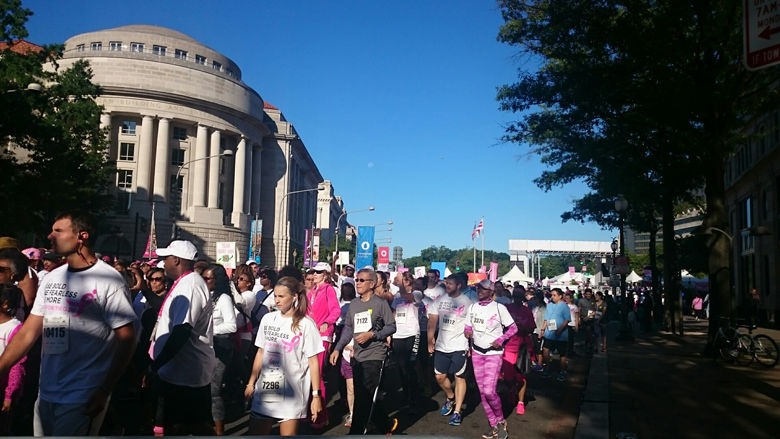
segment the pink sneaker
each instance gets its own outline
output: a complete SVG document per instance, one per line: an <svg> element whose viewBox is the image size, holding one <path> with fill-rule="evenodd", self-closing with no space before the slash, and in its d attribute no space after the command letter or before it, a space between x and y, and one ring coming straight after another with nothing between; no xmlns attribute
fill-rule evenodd
<svg viewBox="0 0 780 439"><path fill-rule="evenodd" d="M517 414L521 415L525 413L525 407L523 402L519 402L517 406L516 411Z"/></svg>

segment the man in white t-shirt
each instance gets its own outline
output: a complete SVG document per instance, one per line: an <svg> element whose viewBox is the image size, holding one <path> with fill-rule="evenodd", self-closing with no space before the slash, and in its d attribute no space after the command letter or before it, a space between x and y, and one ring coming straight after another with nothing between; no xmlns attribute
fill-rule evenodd
<svg viewBox="0 0 780 439"><path fill-rule="evenodd" d="M439 296L428 308L428 314L429 318L427 331L428 339L428 352L434 355L434 372L436 380L446 396L446 400L440 411L443 416L452 415L449 423L456 426L461 424L461 410L466 392L466 386L465 374L467 365L466 354L468 347L468 341L464 334L465 325L468 320L468 310L473 301L467 296L461 293L466 284L461 276L454 274L447 277L444 282L446 294ZM454 392L448 375L454 375L455 385Z"/></svg>
<svg viewBox="0 0 780 439"><path fill-rule="evenodd" d="M213 305L205 282L200 275L193 272L193 265L198 251L190 241L172 241L167 248L157 248L157 254L164 258L164 268L166 276L175 280L161 308L156 325L151 337L150 355L152 359L152 369L157 371L160 379L164 429L165 435L209 435L213 433L211 426L211 404L210 385L215 364L215 354L213 348L213 323L212 319Z"/></svg>
<svg viewBox="0 0 780 439"><path fill-rule="evenodd" d="M126 283L118 272L97 258L92 248L94 222L87 213L72 211L57 216L49 235L54 251L66 257L68 264L53 270L40 285L31 312L22 328L7 347L0 358L0 375L6 374L11 366L27 353L39 337L43 336L39 396L35 408L35 436L73 436L96 435L102 423L111 392L131 358L135 345L134 316Z"/></svg>
<svg viewBox="0 0 780 439"><path fill-rule="evenodd" d="M426 288L423 292L425 296L429 298L431 301L435 301L438 297L445 293L443 282L440 282L440 274L439 270L435 269L429 269L426 274L427 282Z"/></svg>

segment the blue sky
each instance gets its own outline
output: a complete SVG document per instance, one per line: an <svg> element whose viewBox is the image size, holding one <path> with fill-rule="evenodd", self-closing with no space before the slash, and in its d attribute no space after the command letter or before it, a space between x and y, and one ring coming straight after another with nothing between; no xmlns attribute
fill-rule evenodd
<svg viewBox="0 0 780 439"><path fill-rule="evenodd" d="M480 217L485 216L485 248L506 252L509 239L611 240L615 231L603 231L596 224L561 223L560 216L587 188L577 183L545 193L531 182L543 169L536 156L528 156L526 147L499 143L505 124L517 116L499 111L495 98L497 85L512 82L525 59L517 49L495 41L502 18L492 0L294 1L137 1L113 4L102 1L57 2L40 0L23 2L35 13L27 24L31 43L59 43L76 34L130 24L153 24L177 30L228 56L242 68L243 80L268 102L280 108L297 129L323 175L333 182L337 194L343 197L347 211L375 206L375 212L350 214L349 221L356 226L394 221L392 233L379 233L378 238L392 235L391 246L402 245L406 258L433 244L456 248L471 247L471 230Z"/></svg>

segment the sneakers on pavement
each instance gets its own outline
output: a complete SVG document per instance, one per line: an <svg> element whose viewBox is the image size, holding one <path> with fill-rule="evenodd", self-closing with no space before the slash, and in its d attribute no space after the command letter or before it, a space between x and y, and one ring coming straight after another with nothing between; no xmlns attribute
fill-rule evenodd
<svg viewBox="0 0 780 439"><path fill-rule="evenodd" d="M496 439L508 439L508 435L507 424L505 420L497 424L496 428L497 430L497 434Z"/></svg>
<svg viewBox="0 0 780 439"><path fill-rule="evenodd" d="M439 413L443 416L447 416L451 415L454 411L455 406L455 402L454 399L446 399Z"/></svg>
<svg viewBox="0 0 780 439"><path fill-rule="evenodd" d="M534 372L541 372L544 370L543 366L538 364L533 364L531 368Z"/></svg>
<svg viewBox="0 0 780 439"><path fill-rule="evenodd" d="M523 401L519 402L516 409L516 413L519 415L523 415L525 412L525 407Z"/></svg>
<svg viewBox="0 0 780 439"><path fill-rule="evenodd" d="M351 427L352 421L352 413L350 413L345 416L345 420L344 425L346 427Z"/></svg>
<svg viewBox="0 0 780 439"><path fill-rule="evenodd" d="M487 431L486 432L482 434L482 438L485 439L496 439L498 434L498 430L497 427L489 427Z"/></svg>
<svg viewBox="0 0 780 439"><path fill-rule="evenodd" d="M560 382L565 382L566 378L566 373L562 371L557 375L556 380Z"/></svg>
<svg viewBox="0 0 780 439"><path fill-rule="evenodd" d="M449 421L449 425L456 426L457 426L461 425L462 421L462 417L460 413L456 412L454 412L451 417Z"/></svg>

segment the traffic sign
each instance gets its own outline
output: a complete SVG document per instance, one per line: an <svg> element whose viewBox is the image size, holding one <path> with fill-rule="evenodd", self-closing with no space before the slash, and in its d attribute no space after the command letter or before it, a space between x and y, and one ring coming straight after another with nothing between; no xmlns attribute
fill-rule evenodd
<svg viewBox="0 0 780 439"><path fill-rule="evenodd" d="M780 10L776 0L744 0L744 8L743 12L744 18L744 61L747 68L751 70L755 70L780 63Z"/></svg>

